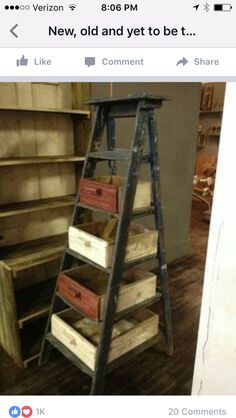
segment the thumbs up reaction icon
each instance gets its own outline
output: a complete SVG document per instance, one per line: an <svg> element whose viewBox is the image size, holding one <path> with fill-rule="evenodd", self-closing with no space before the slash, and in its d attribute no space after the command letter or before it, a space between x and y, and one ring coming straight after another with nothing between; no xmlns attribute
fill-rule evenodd
<svg viewBox="0 0 236 418"><path fill-rule="evenodd" d="M18 66L27 66L28 64L28 59L26 59L24 55L19 59L17 59L16 64Z"/></svg>

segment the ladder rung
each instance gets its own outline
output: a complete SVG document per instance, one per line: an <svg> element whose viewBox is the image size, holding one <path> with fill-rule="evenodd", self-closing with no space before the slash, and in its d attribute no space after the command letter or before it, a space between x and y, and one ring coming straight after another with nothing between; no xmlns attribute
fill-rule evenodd
<svg viewBox="0 0 236 418"><path fill-rule="evenodd" d="M101 151L91 152L87 154L88 158L90 158L98 160L121 160L128 161L130 158L131 154L129 150L127 149L114 149L116 150L108 151ZM143 158L142 162L147 164L150 160L150 154L146 152L143 154Z"/></svg>
<svg viewBox="0 0 236 418"><path fill-rule="evenodd" d="M144 301L140 303L134 305L120 312L116 313L115 317L115 321L117 321L124 317L141 309L143 309L156 303L161 300L162 294L158 291L155 296ZM102 322L102 318L101 320L95 320L95 319L90 317L90 316L74 306L74 305L60 294L60 292L57 292L56 296L61 299L64 303L70 307L75 311L84 317L89 318L91 321L96 322Z"/></svg>
<svg viewBox="0 0 236 418"><path fill-rule="evenodd" d="M97 320L96 320L93 318L92 318L88 315L84 313L84 312L77 308L68 300L63 296L61 295L59 291L56 294L56 296L62 300L63 302L64 303L78 313L82 316L90 319L91 321L96 322L102 322Z"/></svg>
<svg viewBox="0 0 236 418"><path fill-rule="evenodd" d="M111 267L106 268L93 262L93 261L70 249L71 248L67 248L66 251L66 253L79 260L94 267L98 269L106 272L109 273L111 272ZM124 269L126 269L153 259L155 259L157 258L157 254L153 254L137 259L138 260L133 260L124 264Z"/></svg>
<svg viewBox="0 0 236 418"><path fill-rule="evenodd" d="M141 264L154 259L157 259L157 255L156 253L151 255L150 255L134 260L133 260L129 262L124 264L124 268L129 268L135 266L139 264Z"/></svg>
<svg viewBox="0 0 236 418"><path fill-rule="evenodd" d="M98 269L104 271L108 273L110 273L110 268L106 268L93 262L93 261L70 249L71 248L67 248L66 251L66 253L75 258Z"/></svg>
<svg viewBox="0 0 236 418"><path fill-rule="evenodd" d="M120 213L116 213L107 211L97 207L94 207L81 202L77 203L77 206L87 210L89 210L104 213L110 216L113 216L119 219ZM144 208L142 208L138 209L133 211L132 216L133 218L138 217L146 216L151 215L154 213L154 207L152 206Z"/></svg>
<svg viewBox="0 0 236 418"><path fill-rule="evenodd" d="M137 311L148 307L161 300L162 294L157 292L155 296L133 306L123 311L117 313L115 317L115 321L117 321L123 318L128 315Z"/></svg>
<svg viewBox="0 0 236 418"><path fill-rule="evenodd" d="M107 373L112 371L124 363L131 360L144 351L160 341L162 337L162 333L160 331L158 335L148 340L131 350L109 363L107 369ZM50 343L55 348L63 355L83 372L92 377L94 376L94 371L87 366L84 362L75 355L68 349L56 338L50 333L47 335L47 339Z"/></svg>

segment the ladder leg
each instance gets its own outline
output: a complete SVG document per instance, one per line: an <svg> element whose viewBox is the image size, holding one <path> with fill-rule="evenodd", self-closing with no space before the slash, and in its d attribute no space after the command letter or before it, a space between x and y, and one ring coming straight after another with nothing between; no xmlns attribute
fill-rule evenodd
<svg viewBox="0 0 236 418"><path fill-rule="evenodd" d="M56 296L58 288L58 279L55 287L54 292L54 293L50 310L48 317L47 322L44 333L43 340L40 353L38 365L40 366L46 363L49 359L51 349L51 345L47 340L47 335L49 331L51 323L51 318L52 314L60 311L66 308L66 305ZM72 257L68 254L64 253L61 264L60 271L63 270L69 269L72 265L73 261L73 257Z"/></svg>
<svg viewBox="0 0 236 418"><path fill-rule="evenodd" d="M143 150L145 131L147 124L147 112L141 109L141 104L137 111L135 132L131 147L131 152L122 201L120 216L117 229L116 240L114 251L113 261L108 285L106 302L101 332L101 339L97 351L94 376L92 384L91 394L95 395L99 395L103 393L106 370L109 350L115 314L121 276L122 274L129 229L138 177Z"/></svg>
<svg viewBox="0 0 236 418"><path fill-rule="evenodd" d="M158 233L158 250L159 272L162 288L162 298L164 311L165 323L165 335L168 349L167 350L168 355L173 355L173 346L172 323L169 291L168 276L165 252L164 227L162 209L160 197L160 178L159 174L160 170L159 164L158 143L158 131L154 111L151 111L149 115L148 131L149 133L149 143L151 158L151 165L152 187L153 201L155 208L155 222Z"/></svg>
<svg viewBox="0 0 236 418"><path fill-rule="evenodd" d="M107 146L108 150L112 150L116 148L115 128L115 122L114 118L108 118L107 123ZM109 171L110 175L115 175L117 174L117 170L116 161L109 161L108 163L109 167Z"/></svg>
<svg viewBox="0 0 236 418"><path fill-rule="evenodd" d="M97 105L95 112L95 116L93 125L89 141L89 144L87 153L91 151L96 151L100 147L106 119L106 111L103 106ZM39 366L47 362L49 358L50 354L51 346L47 339L47 335L50 329L51 325L51 318L52 314L61 310L65 307L59 300L56 295L58 288L58 280L55 289L52 303L45 330L40 354L39 361ZM94 173L96 165L96 161L89 161L86 154L86 157L82 173L82 177L92 177ZM71 268L73 263L73 257L68 254L64 252L61 265L60 270L61 271ZM79 208L75 205L72 217L72 225L79 224L83 215L84 211L82 208ZM77 199L77 203L79 200L79 192L78 190Z"/></svg>
<svg viewBox="0 0 236 418"><path fill-rule="evenodd" d="M68 307L60 298L58 298L56 294L57 290L57 284L55 289L53 298L50 312L48 318L46 327L44 335L38 363L40 367L41 366L46 363L49 359L51 350L51 344L48 342L46 337L50 327L51 317L52 314L60 311Z"/></svg>
<svg viewBox="0 0 236 418"><path fill-rule="evenodd" d="M97 151L101 148L102 137L104 130L107 117L107 109L105 108L101 105L97 105L95 111L94 122L92 128L90 137L87 151L85 161L82 172L81 178L93 177L96 165L96 161L94 160L89 160L88 155L91 152ZM79 193L78 191L77 200L79 200Z"/></svg>

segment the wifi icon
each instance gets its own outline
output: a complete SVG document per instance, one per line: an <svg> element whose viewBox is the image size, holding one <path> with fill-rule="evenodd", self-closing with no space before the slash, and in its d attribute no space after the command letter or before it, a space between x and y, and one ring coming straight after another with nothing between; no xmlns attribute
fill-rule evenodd
<svg viewBox="0 0 236 418"><path fill-rule="evenodd" d="M68 6L72 12L73 11L76 9L77 5L73 4L71 4Z"/></svg>

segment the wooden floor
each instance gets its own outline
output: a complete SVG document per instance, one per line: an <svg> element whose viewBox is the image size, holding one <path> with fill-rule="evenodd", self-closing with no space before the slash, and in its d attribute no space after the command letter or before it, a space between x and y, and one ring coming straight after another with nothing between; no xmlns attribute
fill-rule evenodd
<svg viewBox="0 0 236 418"><path fill-rule="evenodd" d="M196 345L205 257L208 234L208 224L202 220L202 215L205 208L203 204L196 201L193 206L191 229L191 237L192 247L191 256L169 267L170 283L173 317L174 341L175 349L173 357L169 358L159 348L154 347L144 352L126 366L108 376L106 393L123 395L127 394L134 395L190 395ZM0 393L6 395L36 395L89 394L90 379L59 354L54 352L48 364L43 367L32 366L25 370L19 370L4 352L0 349Z"/></svg>

